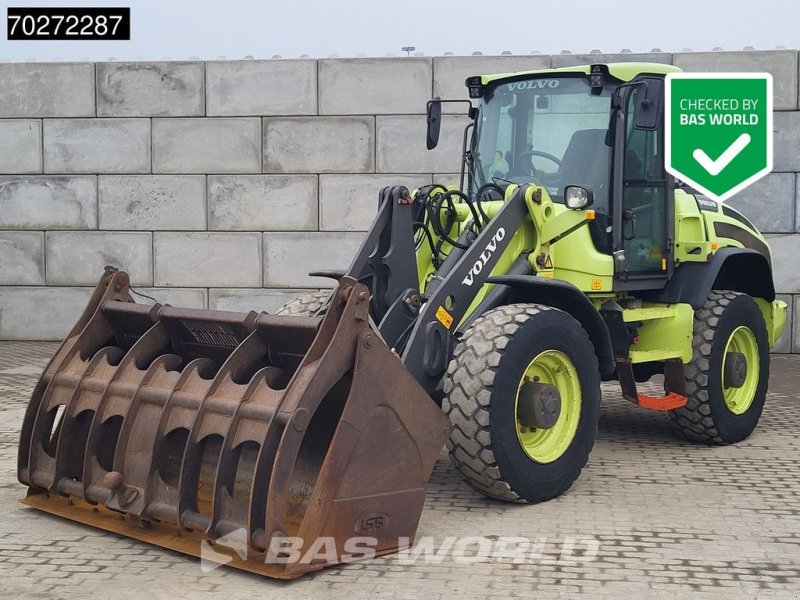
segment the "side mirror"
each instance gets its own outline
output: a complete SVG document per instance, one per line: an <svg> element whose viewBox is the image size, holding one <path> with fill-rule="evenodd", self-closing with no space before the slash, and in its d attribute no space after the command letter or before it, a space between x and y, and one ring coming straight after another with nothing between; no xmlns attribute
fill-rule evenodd
<svg viewBox="0 0 800 600"><path fill-rule="evenodd" d="M441 123L442 103L439 98L431 100L427 103L427 122L426 145L428 150L434 149L438 145L440 134Z"/></svg>
<svg viewBox="0 0 800 600"><path fill-rule="evenodd" d="M593 194L592 190L586 187L578 185L567 185L564 190L564 196L565 204L568 208L577 210L587 208L593 204Z"/></svg>
<svg viewBox="0 0 800 600"><path fill-rule="evenodd" d="M635 110L634 127L641 130L656 130L659 126L662 117L663 109L664 87L664 80L659 78L646 78L643 82L638 91Z"/></svg>

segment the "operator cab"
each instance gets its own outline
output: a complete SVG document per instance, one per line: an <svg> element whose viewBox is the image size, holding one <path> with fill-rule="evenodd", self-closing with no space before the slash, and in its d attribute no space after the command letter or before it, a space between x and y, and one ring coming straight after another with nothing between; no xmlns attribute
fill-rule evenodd
<svg viewBox="0 0 800 600"><path fill-rule="evenodd" d="M501 191L510 184L533 183L544 187L555 202L564 203L566 187L579 186L590 190L596 217L589 225L593 242L599 252L615 256L616 289L633 289L663 285L672 270L672 199L674 183L664 168L663 101L663 73L674 68L658 65L641 65L638 74L630 64L623 70L632 77L616 77L605 64L552 71L524 73L483 82L479 76L467 80L471 96L481 98L476 116L467 184L471 195L484 194L489 189Z"/></svg>

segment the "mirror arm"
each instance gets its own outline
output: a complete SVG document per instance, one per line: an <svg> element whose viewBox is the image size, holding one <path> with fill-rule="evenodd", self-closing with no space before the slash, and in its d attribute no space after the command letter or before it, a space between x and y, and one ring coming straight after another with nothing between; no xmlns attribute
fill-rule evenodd
<svg viewBox="0 0 800 600"><path fill-rule="evenodd" d="M471 169L468 170L467 166L472 164L474 157L472 152L468 146L468 138L470 129L474 127L474 121L468 124L467 124L464 130L462 144L462 153L461 170L459 187L459 191L466 192L464 185L465 173L471 172Z"/></svg>
<svg viewBox="0 0 800 600"><path fill-rule="evenodd" d="M477 111L477 109L472 106L471 100L463 99L442 99L437 97L432 99L427 102L427 107L429 108L431 104L435 102L440 104L447 103L464 103L469 105L467 112L468 116L472 117L472 112L473 110Z"/></svg>

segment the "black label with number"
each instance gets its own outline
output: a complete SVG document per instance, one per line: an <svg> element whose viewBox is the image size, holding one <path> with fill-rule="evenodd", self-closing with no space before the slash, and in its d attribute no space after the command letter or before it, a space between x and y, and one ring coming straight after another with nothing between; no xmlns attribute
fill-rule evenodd
<svg viewBox="0 0 800 600"><path fill-rule="evenodd" d="M125 7L47 8L38 7L34 8L11 7L7 8L7 40L130 40L130 8Z"/></svg>

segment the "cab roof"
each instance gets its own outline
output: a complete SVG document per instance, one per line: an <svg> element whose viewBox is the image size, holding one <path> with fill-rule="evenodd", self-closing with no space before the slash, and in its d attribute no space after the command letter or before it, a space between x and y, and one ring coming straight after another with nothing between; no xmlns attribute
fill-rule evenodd
<svg viewBox="0 0 800 600"><path fill-rule="evenodd" d="M622 81L630 81L640 74L665 74L682 71L679 67L660 63L634 62L625 62L621 63L609 63L605 65L612 76ZM508 78L516 78L527 75L540 75L564 73L578 73L589 74L593 64L576 66L516 72L481 76L481 83L485 85L491 82L501 81Z"/></svg>

